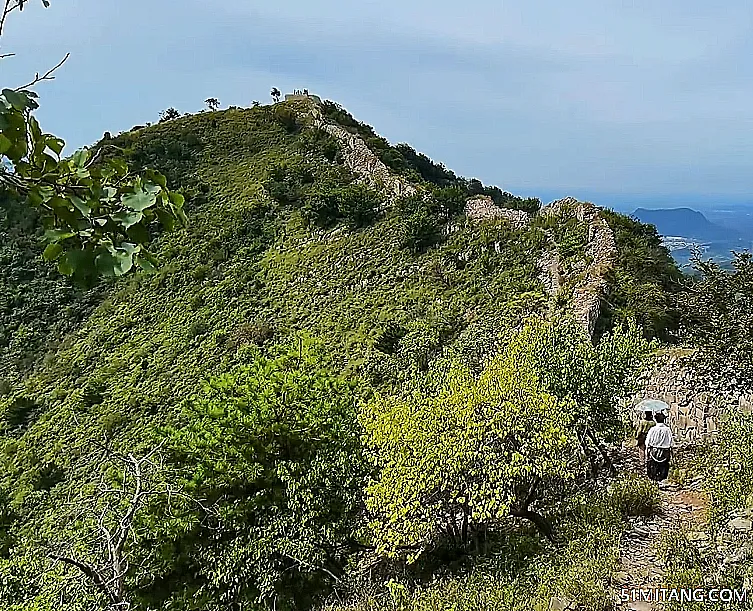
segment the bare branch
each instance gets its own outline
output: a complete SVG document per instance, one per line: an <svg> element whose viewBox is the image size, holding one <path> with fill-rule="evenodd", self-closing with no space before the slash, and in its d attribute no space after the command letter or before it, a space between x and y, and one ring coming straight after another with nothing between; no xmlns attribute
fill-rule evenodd
<svg viewBox="0 0 753 611"><path fill-rule="evenodd" d="M70 57L70 53L66 53L62 60L52 68L47 71L44 75L40 76L40 74L36 72L35 78L30 82L22 86L15 88L15 91L19 91L27 89L42 81L55 80L54 72L60 68L68 59Z"/></svg>
<svg viewBox="0 0 753 611"><path fill-rule="evenodd" d="M68 565L75 567L91 580L97 587L108 599L114 605L120 605L123 601L117 598L108 586L106 580L96 568L87 563L68 556L51 553L50 558Z"/></svg>
<svg viewBox="0 0 753 611"><path fill-rule="evenodd" d="M21 8L21 0L5 0L4 7L2 14L2 17L0 17L0 37L2 36L4 29L5 24L9 14L15 10Z"/></svg>

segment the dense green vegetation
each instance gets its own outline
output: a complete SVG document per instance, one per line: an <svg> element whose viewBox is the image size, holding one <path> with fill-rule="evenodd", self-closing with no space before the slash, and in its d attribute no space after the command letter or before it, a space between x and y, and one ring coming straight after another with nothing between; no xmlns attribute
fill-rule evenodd
<svg viewBox="0 0 753 611"><path fill-rule="evenodd" d="M748 393L753 387L753 361L751 354L753 335L753 259L749 253L735 254L732 271L725 271L712 262L695 261L698 274L686 297L683 319L688 337L699 347L694 360L695 366L704 377L726 388ZM707 469L710 481L711 519L716 526L722 525L732 510L753 506L753 414L735 411L726 415L722 424L719 441L714 447Z"/></svg>
<svg viewBox="0 0 753 611"><path fill-rule="evenodd" d="M462 215L465 197L486 193L501 205L534 210L539 204L460 178L403 145L392 147L333 104L327 114L358 132L389 166L419 184L426 196L403 198L386 209L381 194L354 181L331 138L308 128L292 103L172 118L98 143L104 161L116 146L137 172L151 166L166 176L168 188L183 195L190 224L167 233L154 232L155 272L108 281L89 294L43 273L25 217L6 217L4 256L15 263L1 278L13 323L2 329L3 346L17 370L0 390L0 606L17 611L103 608L120 600L140 609L202 610L348 608L440 609L448 599L459 609L519 609L564 594L596 609L608 599L606 587L626 517L656 510L655 489L620 480L606 489L597 477L605 465L603 447L624 433L617 400L628 393L654 336L671 324L654 316L655 301L637 301L604 323L596 343L564 313L554 324L545 320L550 307L536 264L541 253L555 248L568 270L583 267L586 229L574 219L537 219L526 229L513 229L505 220L472 223ZM638 255L625 259L615 283L654 284L669 293L661 264L655 269ZM615 217L611 221L624 224L621 252L657 248L645 229ZM42 308L16 297L27 286L50 297ZM57 335L43 338L43 319L58 317ZM102 532L129 534L112 552ZM106 576L103 588L74 562ZM19 329L38 329L26 345L19 343ZM641 329L626 323L631 315L656 326Z"/></svg>
<svg viewBox="0 0 753 611"><path fill-rule="evenodd" d="M82 149L66 159L61 156L65 143L54 135L43 132L34 114L39 106L36 93L28 88L40 80L39 74L31 84L23 88L1 90L0 100L0 196L19 200L45 229L40 238L46 245L42 256L48 261L55 261L59 271L80 283L91 285L98 276L121 276L136 267L148 272L154 269L154 258L147 248L153 230L185 222L183 194L167 191L165 177L149 168L140 176L132 175L123 159L113 156L106 160L91 155L90 149ZM2 25L10 13L23 8L25 0L4 3Z"/></svg>
<svg viewBox="0 0 753 611"><path fill-rule="evenodd" d="M609 210L601 210L614 233L618 254L615 266L608 275L609 287L601 317L600 328L609 328L612 324L634 319L640 324L648 337L657 337L665 341L677 341L681 306L677 297L684 292L682 273L666 248L662 245L660 236L654 227Z"/></svg>
<svg viewBox="0 0 753 611"><path fill-rule="evenodd" d="M36 214L25 205L12 199L6 199L0 206L0 390L7 389L10 382L29 368L38 357L81 323L98 301L100 292L96 290L84 291L62 276L40 257L44 248Z"/></svg>

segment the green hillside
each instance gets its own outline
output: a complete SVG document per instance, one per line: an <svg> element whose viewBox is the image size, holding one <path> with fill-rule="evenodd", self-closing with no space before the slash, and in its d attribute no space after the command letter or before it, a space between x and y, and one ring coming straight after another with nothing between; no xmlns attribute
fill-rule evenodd
<svg viewBox="0 0 753 611"><path fill-rule="evenodd" d="M83 289L53 275L40 261L28 220L4 217L0 272L2 295L0 420L0 605L4 609L103 609L102 595L55 555L67 550L95 563L101 553L96 516L114 526L129 500L110 491L132 485L119 474L126 464L113 456L141 456L158 447L163 460L125 548L133 558L124 578L137 609L305 609L366 588L382 597L390 576L399 574L400 554L380 558L375 579L365 586L351 569L378 548L368 531L367 484L381 464L363 438L358 412L379 396L443 396L448 362L461 363L474 376L525 321L569 308L566 299L552 304L536 266L542 252L556 249L571 262L584 258L585 229L573 220L535 218L527 228L515 229L505 219L475 222L462 215L466 196L488 194L499 206L535 212L541 203L460 178L404 145L393 147L335 105L325 105L325 115L360 135L389 168L412 181L423 195L388 202L385 194L359 183L343 164L337 141L306 126L296 105L279 105L184 116L98 143L122 149L134 168L154 167L187 196L188 228L153 236L160 269ZM671 260L663 258L653 267L623 256L639 243L657 249L654 238L622 222L621 264L613 280L614 306L599 328L605 339L596 347L574 330L560 362L563 366L576 354L595 363L645 352L637 337L611 333L623 321L636 315L652 337L673 326ZM606 493L584 489L563 506L570 481L551 468L542 479L553 482L537 506L561 518L576 560L596 547L578 547L586 521L602 520L606 544L593 562L594 592L623 522L604 502ZM592 405L612 414L611 399L580 396L533 351L529 360L538 377L510 393L550 393L565 415L559 425L597 428L584 406ZM530 526L517 524L518 534L494 546L525 546L527 556L552 559L552 551ZM543 599L558 587L543 571L499 588L524 588ZM619 367L594 366L582 375L597 376L628 376ZM440 555L427 560L413 578L428 579ZM164 491L171 486L183 491L169 508ZM487 568L472 579L484 581L498 569ZM603 503L587 510L587 492ZM633 298L649 286L652 298ZM576 440L563 428L563 445ZM204 516L197 506L217 508ZM235 439L234 449L216 449Z"/></svg>

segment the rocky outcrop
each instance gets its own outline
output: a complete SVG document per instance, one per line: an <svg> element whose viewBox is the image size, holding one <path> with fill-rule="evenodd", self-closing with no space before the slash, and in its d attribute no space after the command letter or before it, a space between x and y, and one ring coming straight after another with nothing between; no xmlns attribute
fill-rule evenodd
<svg viewBox="0 0 753 611"><path fill-rule="evenodd" d="M496 205L490 196L479 195L470 198L466 201L464 212L467 218L478 221L502 218L508 220L514 228L519 229L526 227L530 223L531 217L524 211L519 210L502 208Z"/></svg>
<svg viewBox="0 0 753 611"><path fill-rule="evenodd" d="M552 202L541 210L540 214L557 216L565 218L574 216L587 226L586 267L578 273L578 278L568 278L562 269L556 252L545 252L537 263L545 289L550 296L556 296L565 285L573 284L572 303L575 318L592 335L600 312L602 297L607 287L606 274L612 266L617 253L614 235L605 219L600 215L596 206L587 202L581 202L571 197ZM501 208L495 205L491 197L485 196L476 196L468 199L464 212L468 218L480 221L502 218L507 219L516 229L522 229L530 223L532 217L523 211Z"/></svg>
<svg viewBox="0 0 753 611"><path fill-rule="evenodd" d="M554 202L543 208L539 214L561 216L574 215L588 227L588 237L585 255L588 261L586 269L579 272L577 280L564 276L555 253L548 253L538 263L546 290L552 296L557 295L562 287L574 285L572 296L572 305L575 317L589 334L593 334L600 311L601 300L607 285L605 274L612 266L616 253L614 236L606 221L600 215L596 206L569 197ZM386 195L387 203L401 197L414 195L420 191L403 177L395 174L372 152L361 138L338 125L328 121L321 111L320 103L310 97L303 100L295 100L302 110L298 110L312 126L329 134L339 142L344 165L365 183ZM502 208L496 205L490 196L477 195L468 199L464 210L467 218L477 221L496 219L506 219L515 229L522 229L529 225L532 217L524 211Z"/></svg>
<svg viewBox="0 0 753 611"><path fill-rule="evenodd" d="M539 258L537 262L537 267L539 271L539 278L544 286L545 290L550 297L555 297L563 286L564 280L560 262L557 253L552 251L545 251Z"/></svg>

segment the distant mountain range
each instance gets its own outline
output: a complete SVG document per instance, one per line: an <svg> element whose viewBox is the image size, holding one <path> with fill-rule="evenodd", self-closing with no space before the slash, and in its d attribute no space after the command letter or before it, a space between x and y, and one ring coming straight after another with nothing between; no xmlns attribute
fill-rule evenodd
<svg viewBox="0 0 753 611"><path fill-rule="evenodd" d="M677 262L685 265L691 257L693 249L699 249L705 257L711 257L722 263L732 260L731 250L740 250L751 247L751 238L747 233L728 226L723 226L710 221L699 211L684 207L668 209L653 209L637 208L632 215L643 223L653 224L664 239L665 246L669 248Z"/></svg>
<svg viewBox="0 0 753 611"><path fill-rule="evenodd" d="M637 208L632 215L642 222L655 225L659 233L664 236L691 238L703 242L728 241L743 240L743 235L736 230L713 223L706 218L701 212L688 208L660 209L651 209Z"/></svg>

